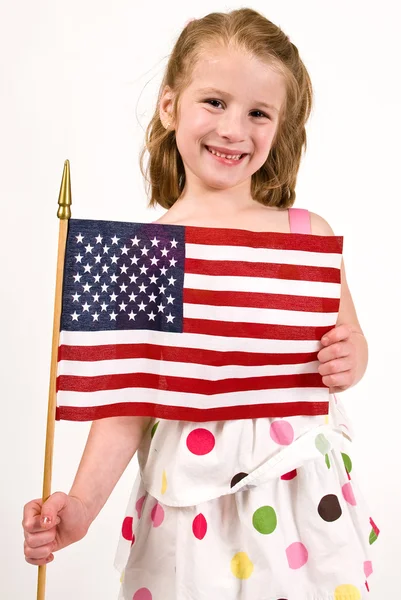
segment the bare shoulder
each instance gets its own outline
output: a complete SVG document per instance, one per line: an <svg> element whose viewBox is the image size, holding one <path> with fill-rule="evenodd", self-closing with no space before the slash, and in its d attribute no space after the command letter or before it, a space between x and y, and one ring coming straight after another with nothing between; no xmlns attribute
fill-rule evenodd
<svg viewBox="0 0 401 600"><path fill-rule="evenodd" d="M312 234L319 235L336 235L331 227L327 221L321 216L316 213L309 211L310 216L311 230Z"/></svg>

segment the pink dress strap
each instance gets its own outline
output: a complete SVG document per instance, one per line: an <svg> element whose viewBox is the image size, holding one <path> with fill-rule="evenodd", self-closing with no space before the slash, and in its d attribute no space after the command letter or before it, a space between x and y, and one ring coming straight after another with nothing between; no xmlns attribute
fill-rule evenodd
<svg viewBox="0 0 401 600"><path fill-rule="evenodd" d="M289 219L290 229L291 233L311 233L310 215L308 209L296 208L288 208Z"/></svg>

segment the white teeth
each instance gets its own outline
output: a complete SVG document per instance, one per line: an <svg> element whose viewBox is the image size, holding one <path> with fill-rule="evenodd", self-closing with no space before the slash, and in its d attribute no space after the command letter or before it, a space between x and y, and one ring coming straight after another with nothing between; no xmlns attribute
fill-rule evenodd
<svg viewBox="0 0 401 600"><path fill-rule="evenodd" d="M207 147L208 150L213 154L217 156L229 159L239 160L242 155L243 154L237 155L228 155L220 153L216 151L211 148Z"/></svg>

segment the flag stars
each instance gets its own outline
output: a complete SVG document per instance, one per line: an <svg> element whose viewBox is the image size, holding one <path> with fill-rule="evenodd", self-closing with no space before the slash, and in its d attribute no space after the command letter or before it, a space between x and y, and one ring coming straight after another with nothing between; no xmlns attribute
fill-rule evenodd
<svg viewBox="0 0 401 600"><path fill-rule="evenodd" d="M129 316L129 320L135 320L136 313L134 313L131 309L131 311L128 316Z"/></svg>
<svg viewBox="0 0 401 600"><path fill-rule="evenodd" d="M173 258L169 260L170 264L170 266L175 266L175 265L177 262L177 260Z"/></svg>
<svg viewBox="0 0 401 600"><path fill-rule="evenodd" d="M103 254L108 254L109 249L111 248L106 245L104 245L103 248Z"/></svg>
<svg viewBox="0 0 401 600"><path fill-rule="evenodd" d="M149 278L149 282L152 283L156 283L158 278L159 277L157 277L154 275L153 275Z"/></svg>
<svg viewBox="0 0 401 600"><path fill-rule="evenodd" d="M97 311L92 315L93 321L93 322L96 321L98 322L99 316L100 316L97 312Z"/></svg>
<svg viewBox="0 0 401 600"><path fill-rule="evenodd" d="M103 311L107 311L108 303L107 305L104 301L101 305L101 310Z"/></svg>
<svg viewBox="0 0 401 600"><path fill-rule="evenodd" d="M145 309L147 305L145 305L143 301L138 305L139 310L141 310L145 311Z"/></svg>
<svg viewBox="0 0 401 600"><path fill-rule="evenodd" d="M164 305L160 303L158 306L158 310L159 312L163 312L165 307Z"/></svg>
<svg viewBox="0 0 401 600"><path fill-rule="evenodd" d="M126 304L123 302L119 305L120 311L125 311L127 306L127 304Z"/></svg>
<svg viewBox="0 0 401 600"><path fill-rule="evenodd" d="M117 264L118 258L115 254L111 257L111 263L113 264Z"/></svg>
<svg viewBox="0 0 401 600"><path fill-rule="evenodd" d="M148 314L149 320L150 320L154 321L156 316L156 314L151 311L152 312Z"/></svg>
<svg viewBox="0 0 401 600"><path fill-rule="evenodd" d="M152 265L157 265L157 263L158 263L160 259L156 258L156 256L155 256L151 258L150 261Z"/></svg>
<svg viewBox="0 0 401 600"><path fill-rule="evenodd" d="M121 249L121 255L124 255L122 254L128 255L128 252L129 248L128 248L124 245Z"/></svg>
<svg viewBox="0 0 401 600"><path fill-rule="evenodd" d="M147 255L149 251L149 250L145 245L144 248L141 249L142 255L146 255L147 257Z"/></svg>
<svg viewBox="0 0 401 600"><path fill-rule="evenodd" d="M140 239L135 236L135 238L131 239L132 245L133 246L138 246L138 245L140 241Z"/></svg>
<svg viewBox="0 0 401 600"><path fill-rule="evenodd" d="M142 274L146 274L148 269L149 268L144 265L143 264L140 268L140 273Z"/></svg>
<svg viewBox="0 0 401 600"><path fill-rule="evenodd" d="M111 280L111 282L116 283L117 281L118 276L116 274L112 274L110 278Z"/></svg>
<svg viewBox="0 0 401 600"><path fill-rule="evenodd" d="M155 301L157 297L154 293L152 293L148 296L149 298L149 302L155 302Z"/></svg>
<svg viewBox="0 0 401 600"><path fill-rule="evenodd" d="M132 283L136 283L136 281L138 277L135 275L133 274L129 276L130 278L130 282Z"/></svg>
<svg viewBox="0 0 401 600"><path fill-rule="evenodd" d="M102 266L102 269L103 273L107 273L109 268L110 267L106 264Z"/></svg>
<svg viewBox="0 0 401 600"><path fill-rule="evenodd" d="M168 304L173 303L174 299L171 295L171 293L166 299Z"/></svg>
<svg viewBox="0 0 401 600"><path fill-rule="evenodd" d="M113 291L111 295L110 293L110 300L111 302L115 302L117 298L117 296Z"/></svg>
<svg viewBox="0 0 401 600"><path fill-rule="evenodd" d="M157 247L160 242L160 240L159 240L155 237L154 236L153 240L149 240L152 242L152 246L156 246Z"/></svg>
<svg viewBox="0 0 401 600"><path fill-rule="evenodd" d="M100 274L96 274L95 276L94 274L94 279L95 283L99 283L100 281Z"/></svg>
<svg viewBox="0 0 401 600"><path fill-rule="evenodd" d="M131 302L135 302L135 300L137 296L137 295L132 292L129 296Z"/></svg>
<svg viewBox="0 0 401 600"><path fill-rule="evenodd" d="M112 313L110 313L110 320L112 320L116 321L117 313L114 313L114 309Z"/></svg>
<svg viewBox="0 0 401 600"><path fill-rule="evenodd" d="M98 263L102 262L101 261L101 255L99 254L93 258L95 258L95 264Z"/></svg>
<svg viewBox="0 0 401 600"><path fill-rule="evenodd" d="M79 263L77 262L81 263L83 256L80 254L79 254L75 256L76 262Z"/></svg>
<svg viewBox="0 0 401 600"><path fill-rule="evenodd" d="M77 243L82 243L84 238L85 237L80 234L82 233L80 233L76 236L75 236L77 240L76 244Z"/></svg>
<svg viewBox="0 0 401 600"><path fill-rule="evenodd" d="M138 287L139 291L141 292L145 292L147 287L149 286L145 286L145 284L143 283L139 286Z"/></svg>
<svg viewBox="0 0 401 600"><path fill-rule="evenodd" d="M100 294L96 293L92 295L93 297L93 302L99 302L99 295Z"/></svg>
<svg viewBox="0 0 401 600"><path fill-rule="evenodd" d="M159 292L164 294L165 293L165 289L167 289L163 286L165 285L161 285L159 288Z"/></svg>
<svg viewBox="0 0 401 600"><path fill-rule="evenodd" d="M79 298L80 298L80 294L76 293L73 295L72 296L74 302L78 302Z"/></svg>
<svg viewBox="0 0 401 600"><path fill-rule="evenodd" d="M137 265L139 258L135 255L132 257L130 257L131 262L131 266L133 264Z"/></svg>
<svg viewBox="0 0 401 600"><path fill-rule="evenodd" d="M87 246L85 246L86 253L92 253L93 248L94 247L90 245L90 244L89 242Z"/></svg>
<svg viewBox="0 0 401 600"><path fill-rule="evenodd" d="M122 284L118 287L120 287L120 293L122 292L126 292L127 287L128 287L127 285L123 283L124 284Z"/></svg>
<svg viewBox="0 0 401 600"><path fill-rule="evenodd" d="M92 266L87 263L84 267L84 273L90 273Z"/></svg>
<svg viewBox="0 0 401 600"><path fill-rule="evenodd" d="M107 292L108 288L108 287L104 282L101 287L102 291L103 292Z"/></svg>
<svg viewBox="0 0 401 600"><path fill-rule="evenodd" d="M177 247L178 241L175 240L175 237L171 242L171 244L172 248L176 248Z"/></svg>
<svg viewBox="0 0 401 600"><path fill-rule="evenodd" d="M118 244L118 242L120 239L121 238L117 238L116 234L113 238L111 238L113 246L114 244Z"/></svg>
<svg viewBox="0 0 401 600"><path fill-rule="evenodd" d="M73 314L71 314L71 316L73 321L78 321L78 317L80 316L75 310Z"/></svg>
<svg viewBox="0 0 401 600"><path fill-rule="evenodd" d="M128 265L127 267L124 263L120 268L120 272L126 274L128 269Z"/></svg>
<svg viewBox="0 0 401 600"><path fill-rule="evenodd" d="M86 301L85 304L82 305L83 312L87 311L88 313L89 311L90 306Z"/></svg>
<svg viewBox="0 0 401 600"><path fill-rule="evenodd" d="M78 273L73 276L74 277L74 281L75 283L80 282L80 280L82 276L83 275L81 275Z"/></svg>
<svg viewBox="0 0 401 600"><path fill-rule="evenodd" d="M100 234L95 238L96 240L96 244L101 244L103 238Z"/></svg>
<svg viewBox="0 0 401 600"><path fill-rule="evenodd" d="M167 314L167 323L173 323L173 321L175 317L170 313L168 316Z"/></svg>
<svg viewBox="0 0 401 600"><path fill-rule="evenodd" d="M164 266L160 269L161 275L165 275L167 271L167 268Z"/></svg>
<svg viewBox="0 0 401 600"><path fill-rule="evenodd" d="M176 280L175 278L171 277L169 278L168 279L169 285L175 286L174 285L174 284Z"/></svg>
<svg viewBox="0 0 401 600"><path fill-rule="evenodd" d="M161 252L162 256L166 257L169 251L168 248L167 250L165 246L162 251L161 249Z"/></svg>
<svg viewBox="0 0 401 600"><path fill-rule="evenodd" d="M83 287L83 291L85 292L89 292L91 287L88 282L86 282Z"/></svg>

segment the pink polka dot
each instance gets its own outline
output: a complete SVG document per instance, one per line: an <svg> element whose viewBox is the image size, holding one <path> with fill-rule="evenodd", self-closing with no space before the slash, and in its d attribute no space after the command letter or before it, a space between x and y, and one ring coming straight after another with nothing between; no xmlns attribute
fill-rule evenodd
<svg viewBox="0 0 401 600"><path fill-rule="evenodd" d="M164 515L164 510L160 504L156 503L151 512L151 518L154 527L157 527L161 525L164 519L165 513Z"/></svg>
<svg viewBox="0 0 401 600"><path fill-rule="evenodd" d="M281 478L283 480L290 480L294 479L297 475L297 470L295 469L287 473L282 475Z"/></svg>
<svg viewBox="0 0 401 600"><path fill-rule="evenodd" d="M351 482L348 482L342 486L342 491L344 499L352 506L356 506L356 501L354 493Z"/></svg>
<svg viewBox="0 0 401 600"><path fill-rule="evenodd" d="M141 517L143 505L145 500L145 496L140 497L136 503L136 508L139 520Z"/></svg>
<svg viewBox="0 0 401 600"><path fill-rule="evenodd" d="M187 437L186 443L188 448L193 454L198 455L203 455L207 454L212 451L215 445L215 439L213 435L209 430L202 428L197 428L190 433Z"/></svg>
<svg viewBox="0 0 401 600"><path fill-rule="evenodd" d="M286 549L286 553L289 566L292 569L296 569L300 568L305 565L308 560L308 552L305 546L300 542L295 542Z"/></svg>
<svg viewBox="0 0 401 600"><path fill-rule="evenodd" d="M133 535L131 543L131 547L135 542L135 538L136 540L135 535Z"/></svg>
<svg viewBox="0 0 401 600"><path fill-rule="evenodd" d="M192 526L193 533L196 538L200 540L202 540L206 534L207 530L207 522L203 514L201 513L194 518Z"/></svg>
<svg viewBox="0 0 401 600"><path fill-rule="evenodd" d="M364 564L364 571L365 575L367 578L373 573L372 562L370 561L365 561Z"/></svg>
<svg viewBox="0 0 401 600"><path fill-rule="evenodd" d="M133 600L152 600L152 595L149 589L147 588L140 588L135 593L133 597Z"/></svg>
<svg viewBox="0 0 401 600"><path fill-rule="evenodd" d="M270 435L273 441L281 445L287 445L291 444L294 438L294 431L292 425L288 421L282 420L277 420L272 423L270 429Z"/></svg>
<svg viewBox="0 0 401 600"><path fill-rule="evenodd" d="M122 535L124 539L131 541L133 536L133 517L126 517L123 522L122 527Z"/></svg>

